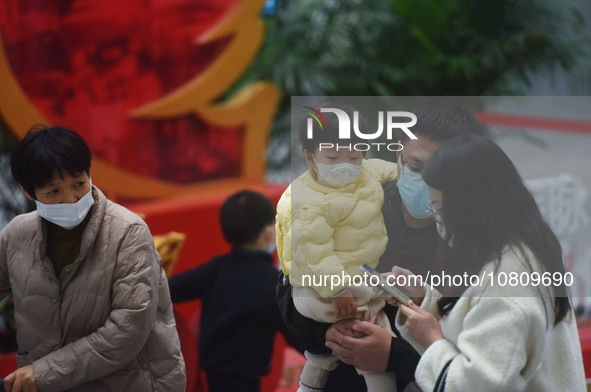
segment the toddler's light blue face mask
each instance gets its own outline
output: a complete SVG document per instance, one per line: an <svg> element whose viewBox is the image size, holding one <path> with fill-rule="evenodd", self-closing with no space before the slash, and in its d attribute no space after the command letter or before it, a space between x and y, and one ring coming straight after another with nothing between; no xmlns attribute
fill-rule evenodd
<svg viewBox="0 0 591 392"><path fill-rule="evenodd" d="M401 196L402 201L407 210L414 218L421 219L430 218L427 209L431 202L431 201L428 191L428 186L422 179L418 180L411 179L406 176L405 175L403 170L396 184Z"/></svg>
<svg viewBox="0 0 591 392"><path fill-rule="evenodd" d="M273 254L273 253L276 249L276 245L277 244L273 243L269 245L266 250L268 253Z"/></svg>

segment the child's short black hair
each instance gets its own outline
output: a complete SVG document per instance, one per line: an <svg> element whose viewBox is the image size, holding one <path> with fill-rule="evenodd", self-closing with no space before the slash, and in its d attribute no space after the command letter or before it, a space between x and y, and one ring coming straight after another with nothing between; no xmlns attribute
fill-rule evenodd
<svg viewBox="0 0 591 392"><path fill-rule="evenodd" d="M71 130L63 127L56 127L34 126L29 131L25 137L18 143L11 157L11 168L13 177L31 197L35 198L35 189L41 188L53 180L56 173L63 177L64 172L72 176L76 176L85 172L90 176L91 153L87 144L78 134Z"/></svg>
<svg viewBox="0 0 591 392"><path fill-rule="evenodd" d="M321 143L344 144L364 142L363 140L356 136L355 132L351 128L351 138L348 140L339 140L339 123L336 115L332 113L323 113L323 117L326 121L327 126L320 126L316 121L312 121L312 138L309 139L307 134L308 126L308 116L301 121L298 128L298 136L303 149L308 151L313 154ZM351 122L351 126L353 126L354 116L354 112L358 110L351 105L329 102L322 105L317 109L318 111L322 108L335 108L343 110L348 115ZM360 132L367 133L367 126L360 113L358 123Z"/></svg>
<svg viewBox="0 0 591 392"><path fill-rule="evenodd" d="M225 239L234 246L242 246L254 242L267 226L275 222L275 208L271 201L263 195L254 191L244 190L231 195L224 203L221 208L220 215L221 228Z"/></svg>

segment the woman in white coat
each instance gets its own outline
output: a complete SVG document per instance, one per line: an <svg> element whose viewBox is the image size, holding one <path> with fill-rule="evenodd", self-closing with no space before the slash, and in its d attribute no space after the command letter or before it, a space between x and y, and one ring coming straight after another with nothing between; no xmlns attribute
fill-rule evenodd
<svg viewBox="0 0 591 392"><path fill-rule="evenodd" d="M455 277L455 281L447 282L435 289L428 285L406 288L412 299L407 306L400 306L397 322L398 329L422 355L415 374L418 385L424 391L440 390L457 391L585 391L585 380L576 322L564 282L570 279L563 266L561 247L555 235L541 216L539 209L510 160L494 142L482 137L470 135L451 139L436 150L424 168L423 177L429 186L432 203L429 209L442 238L437 260L438 270L433 273ZM410 275L410 271L396 267L392 270L395 275Z"/></svg>

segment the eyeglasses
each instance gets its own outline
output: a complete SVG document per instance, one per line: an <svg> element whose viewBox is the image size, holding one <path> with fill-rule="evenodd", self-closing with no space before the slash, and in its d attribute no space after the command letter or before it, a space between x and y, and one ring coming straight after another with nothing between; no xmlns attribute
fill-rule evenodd
<svg viewBox="0 0 591 392"><path fill-rule="evenodd" d="M422 178L421 169L412 168L400 158L401 160L402 167L401 172L401 174L407 178L415 181L419 181L423 179Z"/></svg>
<svg viewBox="0 0 591 392"><path fill-rule="evenodd" d="M427 212L428 214L434 221L438 223L443 224L443 219L434 203L432 201L427 208Z"/></svg>

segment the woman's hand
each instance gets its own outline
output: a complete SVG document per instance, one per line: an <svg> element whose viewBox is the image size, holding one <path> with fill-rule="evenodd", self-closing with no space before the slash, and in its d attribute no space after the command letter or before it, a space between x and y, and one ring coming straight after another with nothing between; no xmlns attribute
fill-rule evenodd
<svg viewBox="0 0 591 392"><path fill-rule="evenodd" d="M335 356L343 362L354 366L358 369L370 372L384 372L388 364L391 346L392 337L389 332L378 326L370 322L349 319L340 321L334 324L326 333L326 346L330 348Z"/></svg>
<svg viewBox="0 0 591 392"><path fill-rule="evenodd" d="M414 275L410 270L395 266L394 266L391 273L383 274L386 275L390 275L394 276L394 279L390 278L389 281L397 283L396 287L400 288L405 293L412 299L414 303L420 305L422 302L426 292L426 286L419 283L424 283L420 277ZM391 298L385 300L391 305L398 306L399 302L395 299L391 297ZM399 285L399 283L407 283L404 285Z"/></svg>
<svg viewBox="0 0 591 392"><path fill-rule="evenodd" d="M444 338L438 320L430 313L419 307L411 300L407 306L399 306L399 311L405 316L406 320L405 325L411 338L426 349L433 343L438 340Z"/></svg>
<svg viewBox="0 0 591 392"><path fill-rule="evenodd" d="M7 392L38 392L38 390L34 376L32 364L18 369L4 378L4 386Z"/></svg>

